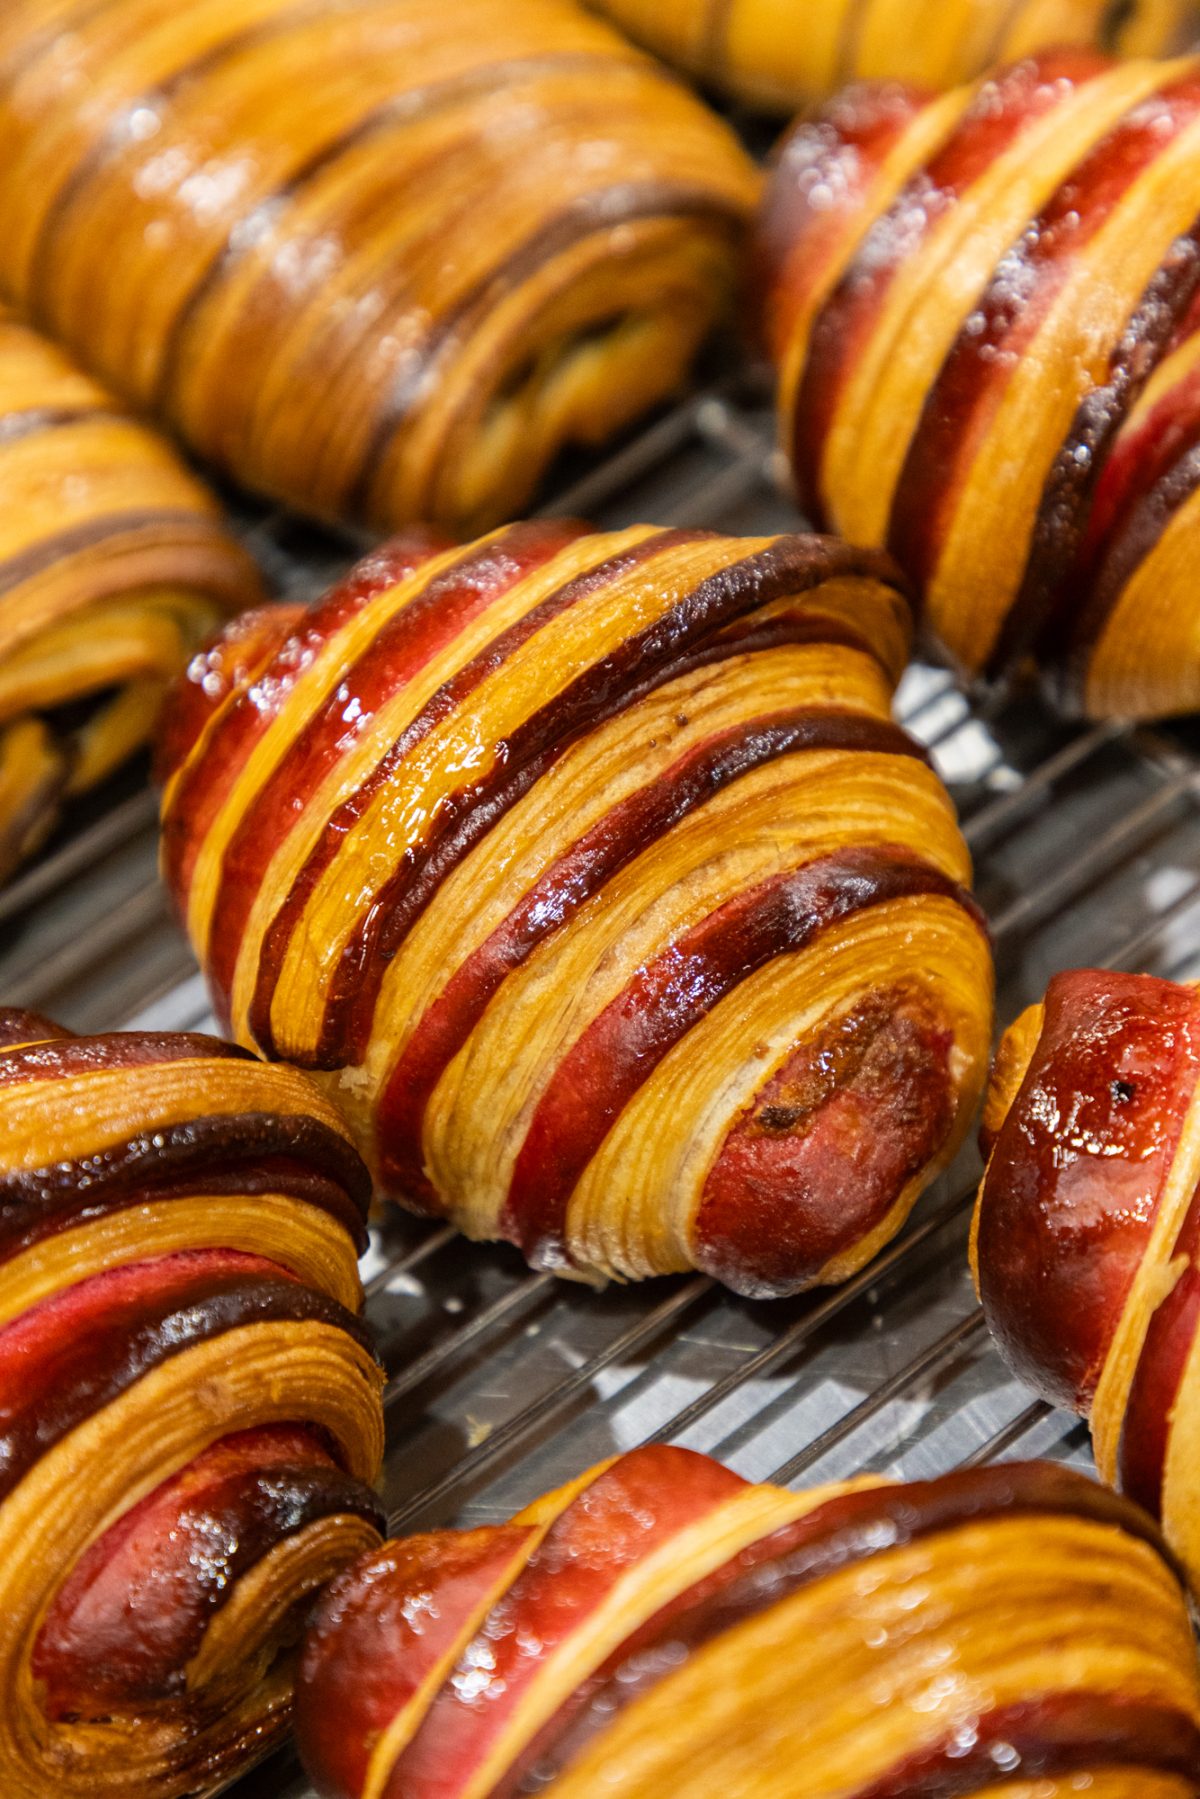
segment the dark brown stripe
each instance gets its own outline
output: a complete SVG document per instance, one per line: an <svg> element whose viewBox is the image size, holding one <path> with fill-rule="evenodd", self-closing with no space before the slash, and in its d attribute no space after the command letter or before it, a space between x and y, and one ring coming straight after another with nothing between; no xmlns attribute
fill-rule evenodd
<svg viewBox="0 0 1200 1799"><path fill-rule="evenodd" d="M611 232L615 226L649 218L706 217L728 226L742 223L738 210L720 202L710 188L662 181L619 184L583 195L551 218L477 282L462 299L432 323L422 346L412 348L406 358L406 371L382 403L346 498L346 508L355 515L369 517L373 486L393 438L428 387L434 365L443 352L462 343L464 325L474 315L488 315L504 295L510 293L552 259L590 235Z"/></svg>
<svg viewBox="0 0 1200 1799"><path fill-rule="evenodd" d="M1064 643L1059 653L1062 659L1051 675L1059 702L1068 712L1083 712L1090 661L1124 590L1142 561L1153 552L1175 513L1200 489L1200 445L1195 445L1137 501L1102 560L1097 578L1073 591L1070 612L1064 615Z"/></svg>
<svg viewBox="0 0 1200 1799"><path fill-rule="evenodd" d="M456 970L416 1028L388 1084L376 1118L389 1190L434 1201L423 1171L421 1133L425 1109L441 1075L467 1039L500 984L543 943L563 929L596 892L665 833L734 782L781 757L814 750L891 754L924 758L925 752L898 727L877 719L828 709L755 717L703 741L605 815L548 867L488 939Z"/></svg>
<svg viewBox="0 0 1200 1799"><path fill-rule="evenodd" d="M185 1283L173 1282L160 1299L140 1298L135 1320L89 1321L88 1327L58 1346L49 1371L43 1362L30 1368L28 1390L9 1396L0 1416L0 1501L7 1497L36 1463L67 1435L173 1357L245 1326L273 1323L314 1323L339 1329L370 1354L372 1348L365 1327L333 1299L295 1280L256 1273L241 1275L203 1274Z"/></svg>
<svg viewBox="0 0 1200 1799"><path fill-rule="evenodd" d="M1190 1781L1200 1780L1200 1731L1183 1711L1114 1692L1050 1692L966 1719L956 1718L948 1738L900 1762L885 1775L845 1796L849 1799L968 1799L983 1787L1063 1777L1120 1767L1147 1774L1174 1774Z"/></svg>
<svg viewBox="0 0 1200 1799"><path fill-rule="evenodd" d="M43 432L96 420L111 421L126 421L127 415L112 410L98 403L95 407L79 408L37 408L0 415L0 447Z"/></svg>
<svg viewBox="0 0 1200 1799"><path fill-rule="evenodd" d="M0 1172L0 1261L48 1235L132 1204L202 1192L254 1193L280 1190L321 1205L343 1223L361 1253L366 1246L365 1226L371 1191L369 1172L345 1137L308 1115L250 1114L208 1115L186 1123L160 1126L85 1157L33 1169Z"/></svg>
<svg viewBox="0 0 1200 1799"><path fill-rule="evenodd" d="M216 542L224 542L224 534L218 522L198 512L179 509L116 512L70 527L0 563L0 597L72 556L107 542L123 550L133 548L139 538L169 538L173 532L184 532L191 537L210 537Z"/></svg>
<svg viewBox="0 0 1200 1799"><path fill-rule="evenodd" d="M130 123L135 112L174 97L181 88L207 75L246 50L286 34L306 22L329 16L329 0L301 0L280 16L239 30L180 68L156 86L141 91L117 106L107 127L69 172L65 183L56 191L43 215L30 254L28 280L22 295L32 309L54 316L43 292L48 276L47 263L67 216L87 184L134 141ZM231 14L230 25L237 23Z"/></svg>
<svg viewBox="0 0 1200 1799"><path fill-rule="evenodd" d="M463 857L534 782L568 741L608 720L669 680L703 663L752 648L751 640L726 634L770 601L802 594L837 576L859 574L896 587L895 568L882 552L854 550L833 539L789 537L774 540L768 548L703 580L660 618L591 666L507 739L493 769L440 810L420 851L405 859L362 918L331 981L315 1065L333 1068L355 1057L367 1037L382 968L376 959L389 960L438 887ZM551 595L442 689L375 771L373 786L385 782L432 722L458 705L480 681L542 625L599 584L617 577L660 550L704 538L705 532L661 532L621 558L613 560ZM250 1024L257 1043L271 1055L270 1001L285 948L317 877L336 855L349 817L334 816L265 939ZM755 648L793 640L797 626L806 636L812 621L781 619L756 626ZM363 788L349 804L358 817L373 789Z"/></svg>
<svg viewBox="0 0 1200 1799"><path fill-rule="evenodd" d="M164 342L162 363L151 404L163 408L176 382L186 334L202 304L246 255L259 246L278 219L282 208L299 196L310 183L367 140L396 126L423 120L465 98L483 98L504 86L573 67L636 69L642 67L630 54L613 53L569 52L484 65L448 80L393 95L308 157L278 189L252 207L206 267L172 319ZM408 171L406 186L420 188L422 168ZM432 166L444 160L445 152L439 152Z"/></svg>
<svg viewBox="0 0 1200 1799"><path fill-rule="evenodd" d="M660 530L617 556L610 557L562 585L497 636L432 695L353 794L332 814L315 846L274 915L264 936L249 1021L256 1043L267 1057L277 1053L270 1015L274 989L290 938L320 877L334 861L348 831L367 809L376 794L394 780L408 754L441 722L452 715L488 676L503 665L536 631L598 589L608 585L665 550L713 535L703 531ZM419 852L409 854L370 909L367 924L395 908L408 885L426 864L432 851L463 815L465 798L486 798L479 785L440 808L429 824L429 836ZM490 786L503 782L513 769L512 742L499 746ZM342 962L357 952L352 944ZM338 1066L340 1057L327 1064Z"/></svg>
<svg viewBox="0 0 1200 1799"><path fill-rule="evenodd" d="M1021 586L1005 618L985 673L995 679L1031 650L1054 660L1071 620L1063 614L1072 568L1077 560L1097 482L1117 432L1174 338L1177 326L1200 289L1200 226L1200 221L1175 240L1133 312L1112 355L1108 381L1084 398L1044 486Z"/></svg>
<svg viewBox="0 0 1200 1799"><path fill-rule="evenodd" d="M561 1269L572 1265L566 1222L571 1195L614 1124L671 1049L751 975L775 959L802 950L835 925L867 909L908 897L928 895L952 899L977 917L977 909L962 888L909 851L888 845L846 849L775 876L728 900L633 975L618 994L590 1024L555 1069L532 1114L516 1159L499 1224L500 1235L517 1244L535 1266Z"/></svg>
<svg viewBox="0 0 1200 1799"><path fill-rule="evenodd" d="M508 1799L542 1790L629 1704L649 1692L703 1645L838 1572L933 1535L984 1521L1044 1515L1073 1517L1117 1529L1154 1549L1182 1586L1182 1573L1153 1522L1138 1507L1064 1466L1034 1461L956 1471L933 1481L881 1487L833 1498L813 1512L756 1541L640 1626L590 1679L583 1683L496 1784L488 1799ZM926 1787L904 1788L905 1799L914 1792L931 1799Z"/></svg>
<svg viewBox="0 0 1200 1799"><path fill-rule="evenodd" d="M479 802L449 816L444 834L434 833L426 859L403 867L362 920L362 929L348 946L328 991L319 1052L333 1066L360 1056L371 1031L375 1005L385 968L444 882L464 859L553 765L572 739L564 735L516 771L511 778ZM727 631L671 664L652 671L637 685L612 694L589 718L586 729L593 732L671 681L724 660L790 645L842 641L843 634L821 622L783 618L749 625L745 631ZM897 729L895 739L909 743L908 753L928 762L924 751ZM872 653L865 643L847 631L844 646Z"/></svg>
<svg viewBox="0 0 1200 1799"><path fill-rule="evenodd" d="M0 1014L0 1039L12 1045L26 1042L28 1047L11 1051L0 1060L0 1088L61 1077L193 1060L255 1060L250 1053L236 1045L201 1033L111 1032L82 1038L50 1024L45 1040L27 1039L7 1032L24 1030L27 1018L44 1027L49 1023L38 1015L18 1011Z"/></svg>

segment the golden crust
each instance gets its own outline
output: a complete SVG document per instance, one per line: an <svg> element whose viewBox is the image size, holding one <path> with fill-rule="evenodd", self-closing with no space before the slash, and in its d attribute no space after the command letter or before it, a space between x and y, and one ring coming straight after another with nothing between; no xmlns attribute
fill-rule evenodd
<svg viewBox="0 0 1200 1799"><path fill-rule="evenodd" d="M142 0L121 0L98 14L84 1L18 0L0 31L0 205L10 223L0 267L17 297L143 408L163 415L190 446L250 486L327 517L360 519L384 529L432 517L466 534L517 513L563 445L599 443L679 386L702 339L731 302L736 250L757 194L757 172L724 125L609 28L566 0L464 0L445 10L414 0L366 0L315 10L291 0L205 0L168 14ZM72 68L65 76L54 54L55 30L70 28Z"/></svg>
<svg viewBox="0 0 1200 1799"><path fill-rule="evenodd" d="M297 1723L303 1757L320 1790L335 1799L393 1799L422 1792L432 1772L460 1799L517 1794L532 1778L555 1799L609 1792L644 1799L675 1791L700 1799L717 1791L789 1799L938 1792L1054 1799L1085 1789L1113 1799L1184 1799L1200 1766L1200 1691L1184 1593L1144 1517L1077 1475L1035 1463L955 1474L907 1487L866 1479L799 1493L752 1485L688 1450L653 1446L605 1463L507 1526L393 1542L345 1573L318 1606L301 1657ZM409 1625L417 1594L438 1617L437 1649Z"/></svg>
<svg viewBox="0 0 1200 1799"><path fill-rule="evenodd" d="M1156 55L1186 43L1195 18L1191 0L1142 0L1116 10L1105 0L937 0L815 0L799 21L792 0L591 0L592 4L652 50L684 68L714 88L769 112L792 113L852 80L903 80L928 88L947 88L974 77L991 63L1057 45L1089 45L1129 55Z"/></svg>
<svg viewBox="0 0 1200 1799"><path fill-rule="evenodd" d="M126 1034L78 1040L30 1014L0 1012L0 1685L0 1790L29 1799L106 1794L172 1799L235 1773L287 1729L296 1606L378 1539L380 1516L370 1488L382 1457L381 1374L355 1316L362 1302L356 1264L367 1179L337 1116L298 1073L259 1067L209 1038Z"/></svg>
<svg viewBox="0 0 1200 1799"><path fill-rule="evenodd" d="M906 604L887 563L817 538L739 539L641 526L598 536L574 525L513 525L461 551L402 538L336 588L263 666L228 692L176 749L164 800L165 871L236 1039L312 1069L350 1121L385 1190L482 1238L509 1237L539 1263L587 1279L633 1279L699 1265L747 1292L781 1291L849 1274L900 1226L920 1191L960 1144L978 1094L990 1029L991 971L988 941L965 893L970 864L942 783L887 715L907 644ZM792 1194L812 1189L787 1244L773 1241ZM347 694L358 722L343 730Z"/></svg>
<svg viewBox="0 0 1200 1799"><path fill-rule="evenodd" d="M929 634L964 676L1007 677L1034 657L1063 707L1093 717L1159 717L1200 707L1200 641L1190 575L1200 511L1200 383L1196 377L1200 114L1200 64L1194 59L1113 61L1063 47L996 69L984 79L936 100L919 88L880 84L849 90L784 142L761 222L766 334L781 372L780 423L806 509L856 541L889 548L919 591Z"/></svg>
<svg viewBox="0 0 1200 1799"><path fill-rule="evenodd" d="M215 503L163 440L127 415L55 347L0 305L0 879L36 848L52 827L61 801L95 785L149 739L166 686L224 614L258 597L258 578L249 559L221 527Z"/></svg>

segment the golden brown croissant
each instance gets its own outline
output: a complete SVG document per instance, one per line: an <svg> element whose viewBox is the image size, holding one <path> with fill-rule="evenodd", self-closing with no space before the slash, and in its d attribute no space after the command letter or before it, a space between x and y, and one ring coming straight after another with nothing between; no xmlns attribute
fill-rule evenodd
<svg viewBox="0 0 1200 1799"><path fill-rule="evenodd" d="M1200 540L1200 62L1113 64L1081 50L1046 54L935 100L896 86L852 91L790 137L778 164L761 237L768 336L781 369L781 418L805 509L858 541L888 546L922 594L931 631L967 674L1000 675L1032 654L1042 661L1063 704L1088 716L1159 716L1200 707L1200 612L1194 602L1193 565Z"/></svg>
<svg viewBox="0 0 1200 1799"><path fill-rule="evenodd" d="M77 1038L30 1014L0 1010L0 1692L0 1790L7 1799L167 1799L197 1791L264 1752L287 1729L299 1617L313 1591L378 1540L379 1507L369 1487L382 1456L381 1378L360 1324L357 1264L370 1181L336 1114L302 1075L262 1065L210 1037L124 1033Z"/></svg>
<svg viewBox="0 0 1200 1799"><path fill-rule="evenodd" d="M852 1272L897 1230L924 1184L955 1150L974 1106L988 1045L992 977L986 933L966 892L969 864L946 793L916 745L888 721L891 690L906 655L909 614L885 559L817 538L740 539L640 526L603 536L557 521L508 527L462 551L407 537L368 560L307 616L258 614L194 664L164 755L164 870L224 1017L244 1044L323 1072L389 1193L480 1238L508 1237L543 1267L632 1278L700 1266L745 1293L785 1292Z"/></svg>
<svg viewBox="0 0 1200 1799"><path fill-rule="evenodd" d="M92 787L148 738L166 685L225 612L253 602L261 592L252 562L223 529L214 502L164 441L133 419L52 345L0 305L0 879L47 834L62 798Z"/></svg>
<svg viewBox="0 0 1200 1799"><path fill-rule="evenodd" d="M1200 1207L1200 989L1146 976L1085 970L1056 975L1042 1004L1029 1009L1004 1038L990 1087L985 1129L992 1153L977 1205L973 1249L976 1277L992 1329L1011 1366L1047 1398L1090 1416L1100 1473L1162 1518L1165 1532L1200 1590Z"/></svg>
<svg viewBox="0 0 1200 1799"><path fill-rule="evenodd" d="M1148 1516L1072 1471L1043 1462L990 1467L905 1486L863 1480L801 1493L747 1482L704 1455L654 1446L602 1464L500 1526L391 1541L340 1576L320 1602L303 1650L296 1711L302 1754L323 1799L506 1799L543 1791L558 1799L714 1799L1074 1799L1191 1799L1200 1781L1200 1697L1192 1636L1178 1573Z"/></svg>
<svg viewBox="0 0 1200 1799"><path fill-rule="evenodd" d="M597 443L678 386L700 340L725 307L758 176L731 133L678 84L570 0L324 0L211 0L174 7L148 0L8 0L0 26L0 276L36 315L146 409L160 413L194 449L250 485L310 511L390 526L433 517L465 531L514 515L564 443Z"/></svg>
<svg viewBox="0 0 1200 1799"><path fill-rule="evenodd" d="M768 111L788 112L825 97L844 83L865 79L902 80L939 90L973 78L992 64L1053 46L1093 46L1127 56L1163 54L1200 35L1200 10L1194 0L966 0L811 0L801 9L795 0L590 0L596 9L623 26L634 38L717 89Z"/></svg>

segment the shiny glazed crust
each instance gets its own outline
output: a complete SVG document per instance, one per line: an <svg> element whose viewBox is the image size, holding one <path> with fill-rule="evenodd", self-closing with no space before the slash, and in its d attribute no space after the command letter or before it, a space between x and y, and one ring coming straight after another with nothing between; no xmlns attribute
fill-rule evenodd
<svg viewBox="0 0 1200 1799"><path fill-rule="evenodd" d="M1109 61L1086 50L1048 52L940 97L893 85L850 89L784 144L764 212L759 248L765 332L781 372L781 426L806 511L859 542L887 545L921 593L929 629L964 674L999 676L1036 657L1064 707L1091 716L1163 716L1200 707L1200 614L1193 602L1192 571L1200 521L1200 62Z"/></svg>
<svg viewBox="0 0 1200 1799"><path fill-rule="evenodd" d="M283 1736L289 1722L295 1643L306 1600L338 1571L378 1541L382 1515L369 1485L382 1459L381 1376L359 1322L358 1251L370 1182L337 1117L302 1075L262 1066L213 1038L130 1033L78 1038L31 1014L0 1010L0 1691L0 1791L17 1799L173 1799L232 1775Z"/></svg>
<svg viewBox="0 0 1200 1799"><path fill-rule="evenodd" d="M166 685L225 613L255 601L261 589L251 561L223 529L214 501L163 440L127 414L60 351L0 303L0 880L45 838L64 799L93 787L148 738Z"/></svg>
<svg viewBox="0 0 1200 1799"><path fill-rule="evenodd" d="M994 1071L985 1124L991 1154L977 1204L972 1250L978 1286L998 1343L1015 1370L1055 1403L1070 1405L1090 1417L1100 1472L1162 1519L1167 1537L1200 1587L1200 1362L1196 1331L1200 1308L1200 990L1147 976L1078 970L1054 977L1043 1005L1031 1009L1006 1036Z"/></svg>
<svg viewBox="0 0 1200 1799"><path fill-rule="evenodd" d="M648 47L723 92L769 111L790 113L852 81L880 79L945 88L973 78L994 63L1054 45L1088 45L1127 56L1161 54L1183 46L1200 22L1195 0L1025 0L812 0L799 11L794 0L593 0L596 6Z"/></svg>
<svg viewBox="0 0 1200 1799"><path fill-rule="evenodd" d="M320 0L196 0L173 9L148 0L11 0L0 23L0 274L29 310L201 453L252 487L324 516L364 520L384 529L433 517L464 533L516 515L563 444L595 444L678 387L699 343L730 301L736 251L757 192L757 174L731 133L690 94L604 24L565 0Z"/></svg>
<svg viewBox="0 0 1200 1799"><path fill-rule="evenodd" d="M781 1293L852 1272L896 1231L926 1181L960 1142L979 1093L991 1012L991 955L968 894L969 862L942 784L887 713L908 641L907 607L885 560L818 538L739 539L639 526L605 536L557 522L510 526L461 551L409 537L367 560L306 616L245 622L194 669L164 753L164 870L222 1012L239 1042L315 1070L346 1111L385 1191L478 1237L514 1240L536 1264L595 1280L702 1267L746 1293Z"/></svg>
<svg viewBox="0 0 1200 1799"><path fill-rule="evenodd" d="M1066 1799L1082 1790L1110 1799L1188 1799L1200 1777L1200 1688L1180 1578L1146 1515L1075 1473L1043 1462L978 1469L903 1487L866 1480L800 1493L751 1484L687 1449L654 1446L600 1465L501 1526L392 1541L338 1578L319 1603L302 1652L296 1711L301 1754L323 1799L504 1799L545 1791L556 1798L711 1799L714 1793L774 1799Z"/></svg>

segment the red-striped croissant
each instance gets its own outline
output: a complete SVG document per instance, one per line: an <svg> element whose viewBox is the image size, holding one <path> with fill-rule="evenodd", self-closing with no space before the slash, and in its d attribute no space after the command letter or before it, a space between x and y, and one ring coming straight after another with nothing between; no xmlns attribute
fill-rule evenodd
<svg viewBox="0 0 1200 1799"><path fill-rule="evenodd" d="M1089 1415L1100 1473L1155 1513L1200 1591L1200 1071L1200 989L1142 975L1081 971L1055 976L1043 1004L1028 1009L1004 1038L992 1079L984 1125L992 1153L977 1205L973 1251L977 1280L991 1326L1010 1365L1048 1398Z"/></svg>
<svg viewBox="0 0 1200 1799"><path fill-rule="evenodd" d="M295 1644L304 1606L315 1589L377 1541L381 1514L370 1487L383 1452L379 1374L356 1314L361 1298L356 1265L370 1183L337 1115L299 1073L264 1066L210 1037L123 1033L77 1038L30 1014L0 1010L0 1790L7 1799L175 1799L230 1776L281 1737L289 1720Z"/></svg>
<svg viewBox="0 0 1200 1799"><path fill-rule="evenodd" d="M49 342L0 304L0 879L37 846L51 829L63 799L91 788L148 739L166 686L224 614L261 597L253 563L223 528L215 503L164 440L127 414Z"/></svg>
<svg viewBox="0 0 1200 1799"><path fill-rule="evenodd" d="M788 112L825 97L843 83L865 79L903 80L941 89L972 78L991 65L1050 46L1072 44L1099 46L1127 56L1162 54L1200 36L1200 10L1193 0L897 0L809 0L801 9L796 0L591 0L644 44L714 87L767 110Z"/></svg>
<svg viewBox="0 0 1200 1799"><path fill-rule="evenodd" d="M868 1479L801 1493L749 1484L717 1463L683 1449L658 1446L605 1462L500 1526L392 1541L340 1577L322 1599L303 1649L296 1713L302 1755L323 1799L598 1799L968 1799L1191 1799L1200 1787L1200 1697L1192 1636L1177 1570L1146 1515L1073 1472L1044 1462L990 1467L905 1486Z"/></svg>
<svg viewBox="0 0 1200 1799"><path fill-rule="evenodd" d="M597 444L679 387L700 341L730 304L739 245L758 191L757 172L731 132L686 89L572 0L223 0L4 0L0 31L0 282L106 378L244 484L321 515L361 519L385 529L434 517L465 533L517 515L549 463L566 444Z"/></svg>
<svg viewBox="0 0 1200 1799"><path fill-rule="evenodd" d="M461 551L408 537L367 560L309 614L258 614L194 664L165 749L164 870L222 1013L240 1042L322 1072L388 1193L482 1238L508 1237L538 1264L593 1277L636 1277L700 1266L747 1294L785 1292L852 1272L897 1230L922 1187L962 1139L988 1050L992 976L986 933L964 888L970 868L947 795L920 751L887 717L908 641L908 610L884 559L811 537L744 539L640 526L604 536L562 523L513 525Z"/></svg>
<svg viewBox="0 0 1200 1799"><path fill-rule="evenodd" d="M1200 61L1111 63L1085 51L1060 51L1018 64L937 100L898 86L852 90L791 136L778 163L761 233L767 335L781 370L781 422L805 510L858 542L888 546L921 593L930 630L965 673L1001 676L1032 655L1043 664L1063 705L1090 716L1158 716L1200 708L1200 616L1193 584L1200 525Z"/></svg>

